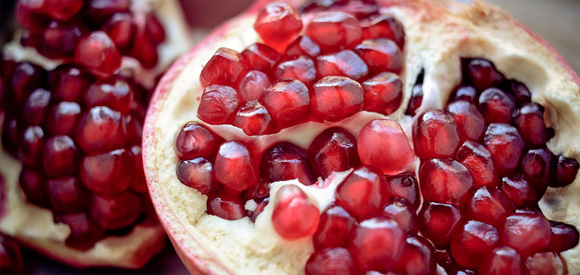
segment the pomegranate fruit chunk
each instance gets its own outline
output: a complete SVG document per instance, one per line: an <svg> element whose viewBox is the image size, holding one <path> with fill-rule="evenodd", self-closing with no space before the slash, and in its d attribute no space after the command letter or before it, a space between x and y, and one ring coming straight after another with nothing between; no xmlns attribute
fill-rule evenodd
<svg viewBox="0 0 580 275"><path fill-rule="evenodd" d="M263 9L259 13L254 24L254 28L263 40L269 45L280 52L284 50L289 43L298 35L302 28L302 21L297 11L287 4L282 2L275 2L269 4Z"/></svg>
<svg viewBox="0 0 580 275"><path fill-rule="evenodd" d="M470 172L474 180L474 186L493 186L497 185L497 181L493 161L490 153L483 145L470 141L466 141L458 150L455 159L465 166Z"/></svg>
<svg viewBox="0 0 580 275"><path fill-rule="evenodd" d="M189 122L182 127L177 136L176 139L175 151L178 158L182 160L200 157L208 158L213 157L219 146L224 140L205 127L195 122Z"/></svg>
<svg viewBox="0 0 580 275"><path fill-rule="evenodd" d="M435 252L431 243L426 239L420 236L408 236L406 240L406 244L397 264L395 265L394 270L402 274L417 275L423 275L432 274L436 272Z"/></svg>
<svg viewBox="0 0 580 275"><path fill-rule="evenodd" d="M215 85L211 85L204 90L198 109L198 118L210 124L227 124L233 121L239 107L240 101L238 93L232 88L228 86Z"/></svg>
<svg viewBox="0 0 580 275"><path fill-rule="evenodd" d="M311 144L308 150L312 163L313 163L322 177L322 178L326 178L334 171L338 172L347 170L354 167L359 163L357 151L357 144L354 136L345 129L338 127L334 127L325 130L317 136Z"/></svg>
<svg viewBox="0 0 580 275"><path fill-rule="evenodd" d="M460 211L455 207L451 205L431 202L426 202L423 206L418 216L420 224L419 226L421 234L431 240L436 245L445 245L449 244L451 234L455 228L459 225L461 218Z"/></svg>
<svg viewBox="0 0 580 275"><path fill-rule="evenodd" d="M313 235L318 227L320 216L318 208L310 202L309 198L299 186L289 184L284 186L279 189L276 195L274 208L272 214L272 224L277 233L283 238L287 240L293 240Z"/></svg>
<svg viewBox="0 0 580 275"><path fill-rule="evenodd" d="M260 104L257 100L251 100L246 102L243 106L241 106L232 124L240 128L248 135L259 135L268 134L273 132L274 127L271 115L268 112L265 107Z"/></svg>
<svg viewBox="0 0 580 275"><path fill-rule="evenodd" d="M502 219L505 215L512 213L514 209L511 203L501 191L492 187L482 186L476 190L469 198L466 206L465 204L465 216L467 219L471 219L483 222L497 227L501 225Z"/></svg>
<svg viewBox="0 0 580 275"><path fill-rule="evenodd" d="M348 243L349 235L356 223L355 219L343 208L339 206L332 206L323 213L321 215L319 224L317 229L313 236L313 243L315 248L318 249L332 247L347 247Z"/></svg>
<svg viewBox="0 0 580 275"><path fill-rule="evenodd" d="M340 49L351 49L362 40L362 30L359 21L353 16L343 12L324 12L316 15L308 25L305 31L307 36L311 38L314 42L320 46L323 52L331 52Z"/></svg>
<svg viewBox="0 0 580 275"><path fill-rule="evenodd" d="M108 77L115 73L119 68L121 64L121 55L113 42L106 33L98 31L90 33L90 35L80 40L76 49L75 56L75 61L84 66L94 74L99 77Z"/></svg>
<svg viewBox="0 0 580 275"><path fill-rule="evenodd" d="M203 87L207 87L214 84L217 85L222 85L231 86L237 83L239 79L243 76L243 72L245 69L242 60L243 58L241 54L229 48L220 48L211 58L204 67L200 75L200 81Z"/></svg>
<svg viewBox="0 0 580 275"><path fill-rule="evenodd" d="M403 64L403 57L401 52L397 46L392 40L386 39L368 39L370 40L365 40L360 44L355 47L355 50L367 64L371 73L377 73L387 71L397 73L401 71Z"/></svg>
<svg viewBox="0 0 580 275"><path fill-rule="evenodd" d="M484 259L478 270L479 274L493 275L510 274L522 274L522 269L521 264L522 260L520 255L517 251L512 248L506 246L502 246L495 249Z"/></svg>
<svg viewBox="0 0 580 275"><path fill-rule="evenodd" d="M496 228L488 224L477 221L467 221L464 225L458 228L453 234L451 241L451 250L453 258L461 265L468 268L475 269L479 267L482 258L489 254L499 243L500 239L499 234Z"/></svg>
<svg viewBox="0 0 580 275"><path fill-rule="evenodd" d="M247 147L240 142L236 141L224 142L221 146L220 146L215 159L214 168L216 180L225 186L233 190L240 192L249 188L257 183L256 172L254 168L253 159Z"/></svg>
<svg viewBox="0 0 580 275"><path fill-rule="evenodd" d="M453 156L460 142L460 135L457 124L452 115L444 111L438 110L428 111L420 115L413 125L413 137L415 152L421 159L426 159L442 157L449 157Z"/></svg>
<svg viewBox="0 0 580 275"><path fill-rule="evenodd" d="M515 213L507 216L500 232L502 243L515 249L522 255L529 255L546 250L549 246L551 238L551 230L549 222L545 217L538 213Z"/></svg>
<svg viewBox="0 0 580 275"><path fill-rule="evenodd" d="M462 199L473 185L473 179L467 168L457 161L449 159L431 159L422 163L419 170L419 179L422 185L420 185L424 200L432 202L459 204Z"/></svg>
<svg viewBox="0 0 580 275"><path fill-rule="evenodd" d="M203 194L207 195L210 191L215 188L216 184L214 180L214 172L213 168L212 163L202 157L190 160L180 161L177 167L177 176L180 181L184 184L197 190Z"/></svg>
<svg viewBox="0 0 580 275"><path fill-rule="evenodd" d="M353 115L362 110L364 101L364 93L361 85L357 82L347 77L335 76L327 76L314 83L311 103L312 115L321 120L335 122L342 120Z"/></svg>
<svg viewBox="0 0 580 275"><path fill-rule="evenodd" d="M305 150L289 142L282 142L270 147L264 154L260 166L261 173L271 182L290 180L297 179L304 185L313 185L316 181L316 176L309 162L308 156Z"/></svg>
<svg viewBox="0 0 580 275"><path fill-rule="evenodd" d="M357 274L358 272L356 264L353 258L347 249L338 247L336 248L327 248L322 250L318 250L313 253L306 264L305 270L305 274L310 275L340 274Z"/></svg>
<svg viewBox="0 0 580 275"><path fill-rule="evenodd" d="M368 74L367 64L356 54L350 50L344 50L339 52L326 55L317 56L317 67L319 76L344 76L355 80L359 80Z"/></svg>
<svg viewBox="0 0 580 275"><path fill-rule="evenodd" d="M496 88L491 88L486 90L480 95L479 100L479 106L482 112L484 118L487 123L507 123L511 120L514 110L516 106L515 101L512 97L503 91Z"/></svg>
<svg viewBox="0 0 580 275"><path fill-rule="evenodd" d="M500 175L506 175L514 171L519 163L521 156L523 152L524 144L522 139L516 128L508 124L496 123L491 123L488 127L484 135L483 142L485 146L491 154L496 171Z"/></svg>
<svg viewBox="0 0 580 275"><path fill-rule="evenodd" d="M269 112L277 126L283 129L300 123L307 119L310 113L310 97L308 88L301 82L297 80L283 80L278 82L265 91L260 100Z"/></svg>
<svg viewBox="0 0 580 275"><path fill-rule="evenodd" d="M359 156L362 163L366 165L377 167L386 175L394 175L404 171L413 163L415 158L407 137L399 123L388 119L377 119L369 122L364 126L359 134L358 145Z"/></svg>
<svg viewBox="0 0 580 275"><path fill-rule="evenodd" d="M403 84L399 76L393 73L384 72L364 81L362 84L364 91L364 110L389 115L398 109L401 105L402 97Z"/></svg>
<svg viewBox="0 0 580 275"><path fill-rule="evenodd" d="M363 220L374 216L379 213L390 198L390 191L383 178L374 168L364 166L355 170L341 183L337 187L335 193L336 199L336 203L344 208L353 216L359 220Z"/></svg>
<svg viewBox="0 0 580 275"><path fill-rule="evenodd" d="M560 275L565 274L566 270L564 264L564 263L559 255L553 252L543 252L532 255L525 259L525 274L535 275L548 274Z"/></svg>

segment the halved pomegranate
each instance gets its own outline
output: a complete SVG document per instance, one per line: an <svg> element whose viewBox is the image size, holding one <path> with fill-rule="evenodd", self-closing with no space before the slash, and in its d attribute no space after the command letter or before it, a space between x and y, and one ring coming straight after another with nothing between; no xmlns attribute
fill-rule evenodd
<svg viewBox="0 0 580 275"><path fill-rule="evenodd" d="M258 1L248 12L228 22L180 59L159 84L144 129L144 164L152 200L185 265L192 273L305 274L456 274L530 272L580 272L578 237L578 161L580 140L575 131L580 125L580 80L549 47L497 8L482 3L462 4L452 1L355 0L347 1L294 1Z"/></svg>
<svg viewBox="0 0 580 275"><path fill-rule="evenodd" d="M164 231L151 208L142 165L141 143L143 123L149 100L157 78L175 58L186 50L189 44L183 18L176 1L111 1L107 0L69 1L17 1L16 17L23 28L16 33L24 32L2 50L0 121L2 140L0 152L0 173L7 178L1 183L0 210L0 232L11 236L17 241L50 257L76 267L105 266L137 268L142 266L164 246ZM42 43L28 43L37 39Z"/></svg>

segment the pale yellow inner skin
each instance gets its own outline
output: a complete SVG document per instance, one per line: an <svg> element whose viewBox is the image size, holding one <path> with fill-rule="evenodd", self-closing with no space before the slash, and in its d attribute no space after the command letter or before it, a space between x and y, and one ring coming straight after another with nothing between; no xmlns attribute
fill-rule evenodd
<svg viewBox="0 0 580 275"><path fill-rule="evenodd" d="M412 118L404 115L412 86L421 68L425 69L423 104L419 111L443 108L451 91L461 80L460 57L481 57L492 61L506 77L516 79L526 84L532 93L533 101L542 104L546 109L545 115L546 123L556 131L556 135L547 145L554 153L578 159L580 150L580 93L572 75L562 67L555 56L526 32L517 26L505 13L494 7L478 2L472 5L458 4L446 1L401 1L409 4L386 8L381 12L395 15L405 27L406 37L405 50L406 66L402 75L405 95L400 109L388 117L401 123L409 136ZM260 39L253 30L254 16L245 16L229 23L229 29L223 38L198 48L194 57L180 67L180 71L164 96L154 105L158 111L147 122L150 131L144 147L147 157L145 163L151 194L164 225L184 262L191 272L251 274L303 274L305 263L313 250L311 238L288 242L279 237L273 229L270 221L273 200L254 224L247 217L236 221L228 221L205 213L207 196L180 183L175 174L177 158L173 150L175 137L180 128L189 121L198 121L196 114L202 89L198 79L203 66L220 46L240 51ZM539 205L549 219L561 221L580 227L579 207L580 203L580 180L577 179L571 186L549 190ZM275 135L251 138L258 139L261 147L265 148L278 141L288 140L306 149L315 136L330 125L309 122L287 129ZM322 212L332 200L333 190L344 174L339 173L330 186L324 190L300 185ZM383 115L362 112L338 124L346 128L356 136L366 121ZM580 247L562 253L570 274L580 273ZM227 140L249 138L239 129L232 126L208 126ZM296 181L274 183L270 196L272 201L277 190L283 184L296 184ZM547 204L548 198L555 203Z"/></svg>

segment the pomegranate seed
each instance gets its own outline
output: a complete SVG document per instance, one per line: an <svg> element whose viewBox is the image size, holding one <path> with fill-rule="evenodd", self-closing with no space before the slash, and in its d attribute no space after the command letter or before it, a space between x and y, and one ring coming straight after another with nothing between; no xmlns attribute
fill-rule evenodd
<svg viewBox="0 0 580 275"><path fill-rule="evenodd" d="M417 275L428 274L434 274L436 270L435 254L432 244L426 239L420 236L409 236L406 240L406 244L397 264L396 264L394 269L401 274Z"/></svg>
<svg viewBox="0 0 580 275"><path fill-rule="evenodd" d="M33 48L42 50L43 48L43 33L36 33L32 32L29 30L24 30L20 38L20 44L25 47L31 47Z"/></svg>
<svg viewBox="0 0 580 275"><path fill-rule="evenodd" d="M89 193L79 181L77 178L71 177L62 177L64 178L49 179L46 183L48 192L53 210L60 213L72 213L81 211L85 209L90 201Z"/></svg>
<svg viewBox="0 0 580 275"><path fill-rule="evenodd" d="M316 14L315 16L307 27L305 33L317 44L321 47L323 52L330 52L341 49L351 49L362 40L362 30L359 21L353 16L343 12L324 12Z"/></svg>
<svg viewBox="0 0 580 275"><path fill-rule="evenodd" d="M575 179L578 171L580 167L580 164L574 159L564 157L560 155L557 162L556 167L556 181L552 180L550 183L550 186L557 187L561 187L566 186L572 183Z"/></svg>
<svg viewBox="0 0 580 275"><path fill-rule="evenodd" d="M380 38L378 39L371 39L362 41L362 43L356 46L355 50L361 57L368 66L370 72L377 73L385 71L388 71L397 73L401 71L403 63L403 56L397 45L392 40Z"/></svg>
<svg viewBox="0 0 580 275"><path fill-rule="evenodd" d="M260 202L254 211L248 211L248 215L251 221L255 223L258 216L263 212L265 208L269 203L269 198L265 198L264 200Z"/></svg>
<svg viewBox="0 0 580 275"><path fill-rule="evenodd" d="M145 177L143 166L143 161L142 150L141 146L133 145L130 149L130 154L133 160L134 175L134 179L131 185L131 189L139 193L143 194L147 194L148 190L147 183Z"/></svg>
<svg viewBox="0 0 580 275"><path fill-rule="evenodd" d="M516 128L508 124L492 123L488 127L484 135L484 144L491 154L494 164L499 175L505 175L510 173L516 169L523 151L524 144L522 139Z"/></svg>
<svg viewBox="0 0 580 275"><path fill-rule="evenodd" d="M529 151L522 157L522 161L520 167L523 177L530 183L532 183L539 192L539 193L543 193L546 189L550 178L551 170L550 164L552 163L553 155L548 149L541 148L539 149L533 149Z"/></svg>
<svg viewBox="0 0 580 275"><path fill-rule="evenodd" d="M363 166L353 171L343 182L338 185L335 192L336 204L343 207L353 216L359 220L370 218L380 213L385 205L389 200L390 196L390 192L380 172L370 167Z"/></svg>
<svg viewBox="0 0 580 275"><path fill-rule="evenodd" d="M43 160L44 169L48 176L63 176L72 175L75 173L78 159L77 149L73 140L67 136L52 136L47 140L44 151L44 162Z"/></svg>
<svg viewBox="0 0 580 275"><path fill-rule="evenodd" d="M458 226L461 219L461 215L458 209L451 205L438 203L426 202L423 206L418 216L419 218L420 226L419 227L422 235L431 240L437 246L449 244L450 237L454 229Z"/></svg>
<svg viewBox="0 0 580 275"><path fill-rule="evenodd" d="M419 192L417 182L413 174L401 174L399 175L386 177L386 180L389 185L392 197L397 198L403 199L405 200L415 207L415 209L418 209L420 202L420 197L418 193Z"/></svg>
<svg viewBox="0 0 580 275"><path fill-rule="evenodd" d="M434 254L437 264L444 268L446 271L450 271L455 268L457 267L457 265L452 258L451 255L449 248L439 249L436 248Z"/></svg>
<svg viewBox="0 0 580 275"><path fill-rule="evenodd" d="M130 46L134 36L133 35L135 32L135 26L133 23L133 16L129 13L117 13L112 16L104 25L103 29L115 44L119 50L124 51Z"/></svg>
<svg viewBox="0 0 580 275"><path fill-rule="evenodd" d="M85 96L85 102L87 107L102 106L106 106L116 111L126 114L130 112L131 104L133 97L133 92L132 88L126 80L120 77L105 79L106 80L99 79L89 86Z"/></svg>
<svg viewBox="0 0 580 275"><path fill-rule="evenodd" d="M141 138L143 133L142 120L140 122L135 116L127 115L128 116L123 116L123 122L125 130L126 137L126 141L128 145L133 145L137 144L140 145L141 143Z"/></svg>
<svg viewBox="0 0 580 275"><path fill-rule="evenodd" d="M212 164L206 159L200 157L195 159L189 160L180 161L177 166L177 176L181 183L193 188L206 195L213 189L215 189L216 184L214 180L214 172Z"/></svg>
<svg viewBox="0 0 580 275"><path fill-rule="evenodd" d="M357 149L355 137L345 129L340 127L335 127L327 129L318 135L311 144L308 150L312 163L316 164L322 178L326 178L334 171L338 172L347 170L356 166L359 162L357 153Z"/></svg>
<svg viewBox="0 0 580 275"><path fill-rule="evenodd" d="M500 188L511 202L513 202L516 207L529 206L534 206L539 199L539 196L535 188L528 183L525 179L520 176L502 177L502 183Z"/></svg>
<svg viewBox="0 0 580 275"><path fill-rule="evenodd" d="M500 240L499 234L496 228L488 224L472 220L466 222L463 226L459 227L458 230L453 233L451 240L451 250L453 258L462 266L473 269L477 269L481 263L481 259L489 254L499 244Z"/></svg>
<svg viewBox="0 0 580 275"><path fill-rule="evenodd" d="M574 248L579 242L579 232L574 226L562 223L557 223L555 222L551 224L551 229L552 233L551 238L551 242L549 248L550 251L559 252L565 251Z"/></svg>
<svg viewBox="0 0 580 275"><path fill-rule="evenodd" d="M98 194L107 196L120 194L129 188L134 178L134 170L132 157L130 155L125 149L119 149L107 153L96 155L86 156L82 161L80 175L81 173L81 178L88 189Z"/></svg>
<svg viewBox="0 0 580 275"><path fill-rule="evenodd" d="M478 270L478 273L484 275L490 275L513 274L522 274L521 267L521 257L517 251L507 246L503 246L495 249L484 259Z"/></svg>
<svg viewBox="0 0 580 275"><path fill-rule="evenodd" d="M316 80L316 71L314 63L311 59L307 57L302 56L295 59L286 61L279 63L275 71L275 75L278 80L289 80L293 79L298 80L305 84L309 86Z"/></svg>
<svg viewBox="0 0 580 275"><path fill-rule="evenodd" d="M274 67L276 63L280 60L281 56L278 52L269 46L261 43L254 43L247 47L241 54L246 65L250 68L254 70L270 73Z"/></svg>
<svg viewBox="0 0 580 275"><path fill-rule="evenodd" d="M457 161L449 159L431 159L422 163L419 170L419 179L421 183L421 190L424 200L434 202L457 204L459 203L473 185L473 179L467 168Z"/></svg>
<svg viewBox="0 0 580 275"><path fill-rule="evenodd" d="M504 79L503 75L497 71L494 65L490 61L482 59L472 59L467 61L466 67L464 71L464 75L465 79L469 82L476 88L480 91L483 91L491 87L495 87L501 83Z"/></svg>
<svg viewBox="0 0 580 275"><path fill-rule="evenodd" d="M397 122L387 119L373 120L367 123L362 129L359 135L358 142L358 146L359 156L363 164L373 166L379 168L384 174L391 175L397 174L404 171L413 163L415 158L407 137L401 127Z"/></svg>
<svg viewBox="0 0 580 275"><path fill-rule="evenodd" d="M527 103L514 113L514 121L527 147L536 147L544 145L548 139L548 135L546 127L544 123L543 112L544 111L543 107L535 103Z"/></svg>
<svg viewBox="0 0 580 275"><path fill-rule="evenodd" d="M212 158L218 148L218 145L222 143L223 139L215 134L210 130L203 126L195 122L189 122L182 127L176 138L175 152L178 158L182 160L195 158L197 157Z"/></svg>
<svg viewBox="0 0 580 275"><path fill-rule="evenodd" d="M248 72L245 77L241 80L238 91L240 96L243 101L256 100L260 99L265 90L269 88L271 84L269 79L267 75L260 71L253 70Z"/></svg>
<svg viewBox="0 0 580 275"><path fill-rule="evenodd" d="M219 48L216 52L204 67L200 75L200 81L203 87L206 87L213 84L226 85L231 85L237 83L239 78L243 76L243 71L245 70L241 54L229 48Z"/></svg>
<svg viewBox="0 0 580 275"><path fill-rule="evenodd" d="M24 120L30 125L42 125L50 104L50 97L51 95L49 91L42 88L38 88L32 92L26 101L23 108L23 112Z"/></svg>
<svg viewBox="0 0 580 275"><path fill-rule="evenodd" d="M332 206L323 213L320 217L320 222L318 228L313 236L313 243L315 248L317 249L333 247L347 247L349 235L356 222L352 216L343 208L339 206Z"/></svg>
<svg viewBox="0 0 580 275"><path fill-rule="evenodd" d="M368 68L364 61L356 54L350 50L344 50L342 51L326 55L317 56L317 66L319 75L323 77L326 76L345 76L357 80L359 80L368 74Z"/></svg>
<svg viewBox="0 0 580 275"><path fill-rule="evenodd" d="M2 137L2 142L4 150L5 150L11 154L16 157L20 154L18 152L20 147L21 135L21 127L16 119L9 119L5 124L3 128Z"/></svg>
<svg viewBox="0 0 580 275"><path fill-rule="evenodd" d="M393 73L383 72L369 79L365 80L362 84L364 91L364 110L389 115L398 109L402 102L402 96L403 84L399 76Z"/></svg>
<svg viewBox="0 0 580 275"><path fill-rule="evenodd" d="M51 7L45 10L51 18L63 21L68 20L78 13L81 10L83 3L82 1L72 0L44 0L45 4L44 3L45 7Z"/></svg>
<svg viewBox="0 0 580 275"><path fill-rule="evenodd" d="M313 41L307 36L300 36L294 40L286 49L284 55L289 57L293 57L306 56L313 58L319 55L321 51L320 47Z"/></svg>
<svg viewBox="0 0 580 275"><path fill-rule="evenodd" d="M310 275L340 274L358 274L357 266L352 256L347 249L338 247L334 248L327 248L322 250L318 250L313 253L308 260L305 267L305 274Z"/></svg>
<svg viewBox="0 0 580 275"><path fill-rule="evenodd" d="M222 144L219 148L214 165L215 176L218 181L227 187L238 192L245 190L257 183L257 180L253 164L253 160L247 147L238 141L230 141Z"/></svg>
<svg viewBox="0 0 580 275"><path fill-rule="evenodd" d="M466 141L458 150L455 158L469 170L474 180L474 186L478 187L483 186L493 186L497 185L497 182L495 170L491 154L485 147L472 141Z"/></svg>
<svg viewBox="0 0 580 275"><path fill-rule="evenodd" d="M59 66L50 72L49 75L52 95L57 99L64 101L78 102L81 99L90 83L94 80L92 78L83 68L72 65L65 64Z"/></svg>
<svg viewBox="0 0 580 275"><path fill-rule="evenodd" d="M226 192L222 190L216 194L210 194L207 203L207 213L211 215L215 215L221 218L228 220L237 220L242 218L246 216L246 212L244 208L244 203L240 197Z"/></svg>
<svg viewBox="0 0 580 275"><path fill-rule="evenodd" d="M22 106L28 97L36 88L44 83L45 75L45 71L38 66L28 62L20 62L14 69L12 76L10 85L12 92L10 93L14 100L14 104L17 106Z"/></svg>
<svg viewBox="0 0 580 275"><path fill-rule="evenodd" d="M129 55L137 59L140 63L145 69L150 69L154 68L157 63L159 58L157 50L155 40L154 42L148 34L145 21L145 14L139 14L135 16L136 26L133 40L132 48L129 52Z"/></svg>
<svg viewBox="0 0 580 275"><path fill-rule="evenodd" d="M328 76L322 78L314 84L311 105L313 115L319 119L333 122L337 122L353 115L362 110L364 101L364 93L360 84L354 80L346 77L338 76Z"/></svg>
<svg viewBox="0 0 580 275"><path fill-rule="evenodd" d="M386 38L395 41L401 49L404 43L404 30L402 25L391 15L381 14L382 15L373 18L366 24L362 26L363 34L363 38L365 39Z"/></svg>
<svg viewBox="0 0 580 275"><path fill-rule="evenodd" d="M41 14L44 5L44 1L18 1L15 8L15 13L14 11L16 21L25 28L30 30L34 32L41 32L46 26L48 24L49 18Z"/></svg>
<svg viewBox="0 0 580 275"><path fill-rule="evenodd" d="M543 215L535 213L515 213L507 216L500 232L502 243L516 249L521 255L530 255L541 251L545 251L549 247L551 238L551 228L549 222Z"/></svg>
<svg viewBox="0 0 580 275"><path fill-rule="evenodd" d="M455 119L457 123L459 131L463 140L469 140L478 141L482 135L486 125L485 124L484 118L475 105L466 101L461 100L452 103L447 106L447 110Z"/></svg>
<svg viewBox="0 0 580 275"><path fill-rule="evenodd" d="M531 95L528 89L523 83L514 80L510 80L510 88L512 95L514 95L519 106L523 105L525 103L531 102Z"/></svg>
<svg viewBox="0 0 580 275"><path fill-rule="evenodd" d="M283 238L287 240L293 240L313 235L318 227L320 217L318 208L310 202L308 197L301 188L295 185L285 185L278 190L272 215L272 224L277 233Z"/></svg>
<svg viewBox="0 0 580 275"><path fill-rule="evenodd" d="M92 247L96 242L102 239L105 235L104 229L91 220L86 213L74 213L68 214L60 215L56 217L56 221L66 224L71 228L71 232L66 240L66 244L72 247L83 249L88 249Z"/></svg>
<svg viewBox="0 0 580 275"><path fill-rule="evenodd" d="M383 215L390 217L397 221L402 228L406 232L410 234L416 234L418 230L418 226L416 222L417 217L415 208L408 202L403 199L394 199L385 206L383 211Z"/></svg>
<svg viewBox="0 0 580 275"><path fill-rule="evenodd" d="M45 176L42 172L29 167L24 166L20 173L19 180L20 186L25 195L27 200L32 203L38 205L42 207L48 207L50 204L45 180Z"/></svg>
<svg viewBox="0 0 580 275"><path fill-rule="evenodd" d="M74 56L75 50L84 31L78 24L73 22L51 21L43 33L43 43L44 53L50 57L59 58L71 58Z"/></svg>
<svg viewBox="0 0 580 275"><path fill-rule="evenodd" d="M422 83L418 83L413 86L411 94L411 98L410 98L406 112L405 112L407 115L414 116L416 115L418 110L421 106L424 92L423 93Z"/></svg>
<svg viewBox="0 0 580 275"><path fill-rule="evenodd" d="M103 22L107 18L108 18L114 14L128 12L131 5L131 0L90 0L86 3L87 15L89 19L97 23Z"/></svg>
<svg viewBox="0 0 580 275"><path fill-rule="evenodd" d="M261 201L267 198L270 194L270 189L269 184L265 178L261 177L259 177L256 185L255 185L244 191L242 197L245 201L250 200Z"/></svg>
<svg viewBox="0 0 580 275"><path fill-rule="evenodd" d="M300 33L303 25L299 13L286 3L280 2L275 2L267 4L264 9L259 12L254 25L254 28L265 43L271 46L281 53L293 39Z"/></svg>
<svg viewBox="0 0 580 275"><path fill-rule="evenodd" d="M363 221L353 230L351 239L349 249L356 260L360 269L366 271L373 270L381 272L386 272L392 268L397 262L405 247L406 234L396 221L392 219L384 217L378 217Z"/></svg>
<svg viewBox="0 0 580 275"><path fill-rule="evenodd" d="M261 173L271 182L291 180L296 179L305 185L312 185L317 181L316 176L309 162L308 155L306 151L300 147L288 142L281 142L274 145L267 150L262 157L260 168Z"/></svg>
<svg viewBox="0 0 580 275"><path fill-rule="evenodd" d="M228 86L214 85L206 87L203 92L200 103L198 107L198 117L205 122L216 125L217 124L227 124L232 122L235 116L239 106L240 100L236 90Z"/></svg>
<svg viewBox="0 0 580 275"><path fill-rule="evenodd" d="M109 38L107 34L101 31L95 31L86 37L80 40L76 49L75 56L75 61L88 69L95 75L99 77L108 77L115 73L120 68L121 62L121 55L118 51L113 41Z"/></svg>
<svg viewBox="0 0 580 275"><path fill-rule="evenodd" d="M132 193L127 192L115 197L103 197L98 195L94 195L90 209L90 215L99 225L106 229L119 229L132 224L136 221L140 214L142 209L140 200L138 196Z"/></svg>
<svg viewBox="0 0 580 275"><path fill-rule="evenodd" d="M465 217L468 219L472 219L486 223L497 227L501 225L502 219L505 215L510 214L514 211L512 204L500 190L492 187L482 186L475 191L469 198L465 207Z"/></svg>
<svg viewBox="0 0 580 275"><path fill-rule="evenodd" d="M283 80L278 82L265 91L260 100L269 112L277 126L282 129L298 124L304 121L309 117L310 111L310 97L308 88L301 82L297 80Z"/></svg>
<svg viewBox="0 0 580 275"><path fill-rule="evenodd" d="M238 111L234 120L232 124L233 125L242 129L244 133L251 136L269 134L273 132L275 127L271 116L268 112L266 108L256 100L250 100L245 103Z"/></svg>
<svg viewBox="0 0 580 275"><path fill-rule="evenodd" d="M453 116L446 112L439 110L432 111L428 111L419 116L419 117L413 126L413 137L416 153L421 159L425 159L443 157L448 157L453 156L460 142L460 135L457 124Z"/></svg>
<svg viewBox="0 0 580 275"><path fill-rule="evenodd" d="M508 123L511 119L516 106L515 101L512 97L503 91L499 89L495 88L489 88L482 93L479 98L478 102L484 118L487 123Z"/></svg>
<svg viewBox="0 0 580 275"><path fill-rule="evenodd" d="M145 27L146 33L149 37L155 44L156 45L158 45L165 41L166 37L166 34L163 26L157 17L154 12L150 12L146 14L145 19Z"/></svg>
<svg viewBox="0 0 580 275"><path fill-rule="evenodd" d="M104 106L97 106L99 107L94 107L84 114L77 126L75 135L75 139L80 148L89 153L97 153L109 151L121 147L125 146L125 136L123 127L121 114Z"/></svg>
<svg viewBox="0 0 580 275"><path fill-rule="evenodd" d="M38 126L29 126L24 132L21 139L18 153L19 159L25 164L31 166L38 166L42 165L43 153L45 145L45 134L42 128Z"/></svg>
<svg viewBox="0 0 580 275"><path fill-rule="evenodd" d="M465 101L474 104L476 100L477 96L477 92L475 88L471 86L460 86L454 93L452 97L451 97L453 102L458 101Z"/></svg>
<svg viewBox="0 0 580 275"><path fill-rule="evenodd" d="M553 252L543 252L541 253L537 253L533 255L528 257L525 261L525 274L535 275L548 274L559 275L566 274L566 269L565 265L563 261L559 255Z"/></svg>
<svg viewBox="0 0 580 275"><path fill-rule="evenodd" d="M47 120L47 127L50 133L54 135L68 135L72 134L75 128L77 122L80 118L81 113L81 109L79 105L75 102L60 102L56 105L55 105L49 114Z"/></svg>

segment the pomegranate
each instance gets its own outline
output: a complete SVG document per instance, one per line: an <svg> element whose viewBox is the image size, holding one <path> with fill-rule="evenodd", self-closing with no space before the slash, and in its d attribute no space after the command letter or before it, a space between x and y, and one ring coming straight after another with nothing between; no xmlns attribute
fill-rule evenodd
<svg viewBox="0 0 580 275"><path fill-rule="evenodd" d="M25 35L6 45L2 52L0 124L2 139L0 154L0 173L7 178L1 184L0 213L0 233L9 235L22 244L50 257L76 267L107 266L139 268L163 248L165 239L162 227L151 209L142 162L141 144L143 124L150 97L158 75L164 72L170 62L188 48L187 31L177 2L170 0L148 1L104 1L100 0L78 1L61 0L29 1L17 1L16 17ZM13 252L9 246L2 254L2 271L5 255ZM193 177L194 185L199 186L203 180ZM190 180L193 171L184 176ZM13 269L22 263L13 262Z"/></svg>
<svg viewBox="0 0 580 275"><path fill-rule="evenodd" d="M482 274L561 272L580 273L578 237L578 139L580 80L552 49L497 8L480 2L469 4L434 0L264 1L258 1L249 11L222 26L178 61L159 83L144 128L144 165L151 197L185 265L193 273L310 274Z"/></svg>

